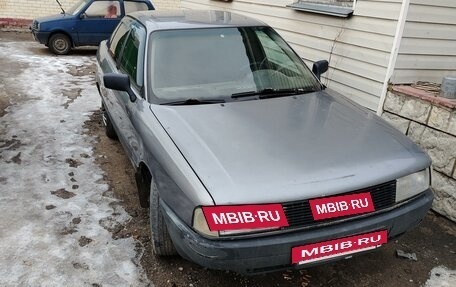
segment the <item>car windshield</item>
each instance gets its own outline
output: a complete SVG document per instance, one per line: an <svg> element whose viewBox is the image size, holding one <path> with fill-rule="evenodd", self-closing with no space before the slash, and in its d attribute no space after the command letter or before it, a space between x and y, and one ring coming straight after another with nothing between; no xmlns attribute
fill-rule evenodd
<svg viewBox="0 0 456 287"><path fill-rule="evenodd" d="M150 93L161 103L172 102L189 99L205 100L226 99L234 95L253 93L263 91L296 90L308 92L321 90L321 86L307 67L299 57L277 33L271 27L238 27L236 28L214 28L159 31L153 32L150 38L149 61L148 65L151 77Z"/></svg>
<svg viewBox="0 0 456 287"><path fill-rule="evenodd" d="M83 9L90 0L81 0L78 2L65 12L68 14L75 15L76 15Z"/></svg>

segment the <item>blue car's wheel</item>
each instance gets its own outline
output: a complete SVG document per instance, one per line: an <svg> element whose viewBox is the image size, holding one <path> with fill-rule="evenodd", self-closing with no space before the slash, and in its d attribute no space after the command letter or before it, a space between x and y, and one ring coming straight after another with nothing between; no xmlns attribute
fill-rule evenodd
<svg viewBox="0 0 456 287"><path fill-rule="evenodd" d="M68 54L71 49L71 42L70 38L66 35L61 33L57 33L52 35L49 40L48 46L51 51L55 54L59 55L63 55Z"/></svg>

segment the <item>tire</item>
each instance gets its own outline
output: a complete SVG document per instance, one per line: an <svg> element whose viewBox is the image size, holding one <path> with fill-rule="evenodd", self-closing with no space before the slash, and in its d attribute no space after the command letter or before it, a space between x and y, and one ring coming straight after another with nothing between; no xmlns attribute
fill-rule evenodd
<svg viewBox="0 0 456 287"><path fill-rule="evenodd" d="M103 104L102 105L102 120L105 127L105 132L107 137L111 139L117 139L118 137L110 118L110 117Z"/></svg>
<svg viewBox="0 0 456 287"><path fill-rule="evenodd" d="M151 238L153 253L158 256L171 256L177 254L176 250L169 234L159 202L159 193L156 185L153 178L151 181L150 194L150 205L149 210L150 216Z"/></svg>
<svg viewBox="0 0 456 287"><path fill-rule="evenodd" d="M57 55L64 55L68 54L71 49L72 45L70 38L66 35L61 33L56 33L51 36L48 43L48 46L51 51L52 52Z"/></svg>

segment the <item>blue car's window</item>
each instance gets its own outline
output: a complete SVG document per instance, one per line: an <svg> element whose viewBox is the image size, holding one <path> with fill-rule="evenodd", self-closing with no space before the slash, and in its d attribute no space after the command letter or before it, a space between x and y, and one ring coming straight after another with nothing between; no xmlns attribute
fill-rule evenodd
<svg viewBox="0 0 456 287"><path fill-rule="evenodd" d="M92 0L81 0L78 2L65 12L72 15L76 15Z"/></svg>
<svg viewBox="0 0 456 287"><path fill-rule="evenodd" d="M146 3L140 2L134 2L124 1L125 13L126 14L128 14L137 11L148 10L148 7Z"/></svg>
<svg viewBox="0 0 456 287"><path fill-rule="evenodd" d="M157 98L159 102L170 102L193 98L202 100L207 99L224 99L233 94L270 89L302 89L306 91L316 91L322 88L312 73L279 35L268 27L243 27L241 28L222 28L162 31L155 32L151 35L149 68L151 77L151 94Z"/></svg>
<svg viewBox="0 0 456 287"><path fill-rule="evenodd" d="M120 69L127 74L128 74L132 83L139 87L143 86L143 81L142 77L143 73L143 57L137 57L140 55L144 55L144 51L145 41L146 35L145 28L136 22L132 22L131 29L128 38L127 38L121 55L120 56Z"/></svg>
<svg viewBox="0 0 456 287"><path fill-rule="evenodd" d="M121 14L120 3L119 1L95 1L84 11L85 15L90 18L116 18L120 17Z"/></svg>

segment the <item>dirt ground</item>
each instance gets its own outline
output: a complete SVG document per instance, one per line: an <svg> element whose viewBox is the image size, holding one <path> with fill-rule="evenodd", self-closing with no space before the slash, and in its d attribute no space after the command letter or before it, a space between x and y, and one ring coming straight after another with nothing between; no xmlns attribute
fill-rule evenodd
<svg viewBox="0 0 456 287"><path fill-rule="evenodd" d="M148 210L140 208L134 178L134 171L119 142L109 139L105 136L99 109L94 107L93 116L84 124L88 134L95 138L94 155L105 174L104 178L109 185L111 191L132 218L128 224L112 230L113 239L119 238L132 237L145 249L140 263L155 286L216 286L220 287L243 286L379 286L387 287L406 286L423 286L428 278L432 268L439 266L445 266L451 270L456 270L456 224L430 211L420 226L397 240L386 245L374 252L354 257L350 259L310 268L294 271L288 271L252 276L243 276L230 272L209 270L198 266L179 257L159 258L153 255L151 249ZM9 77L14 70L25 68L19 65L0 69L0 117L6 113L5 108L13 104L20 104L21 97L15 93L15 87L2 84L4 77ZM0 39L30 40L30 34L0 33ZM415 253L418 261L401 258L396 255L396 250ZM78 50L72 54L95 54L94 50ZM3 66L0 58L0 66Z"/></svg>
<svg viewBox="0 0 456 287"><path fill-rule="evenodd" d="M141 262L152 282L157 286L216 286L220 287L247 286L257 287L270 286L371 286L395 287L400 286L421 286L425 283L432 268L438 266L443 265L451 269L456 269L456 225L445 218L430 212L420 226L397 240L372 253L361 255L351 259L301 270L281 272L252 276L243 276L230 272L207 270L176 256L171 258L158 258L152 255L149 232L148 211L139 207L134 180L134 171L119 142L111 140L105 136L100 117L100 112L96 110L90 121L86 123L91 135L97 137L96 153L101 155L98 162L106 173L106 178L114 193L122 202L124 207L134 219L124 229L113 236L133 236L141 242L146 249ZM417 254L418 261L396 257L396 249Z"/></svg>

